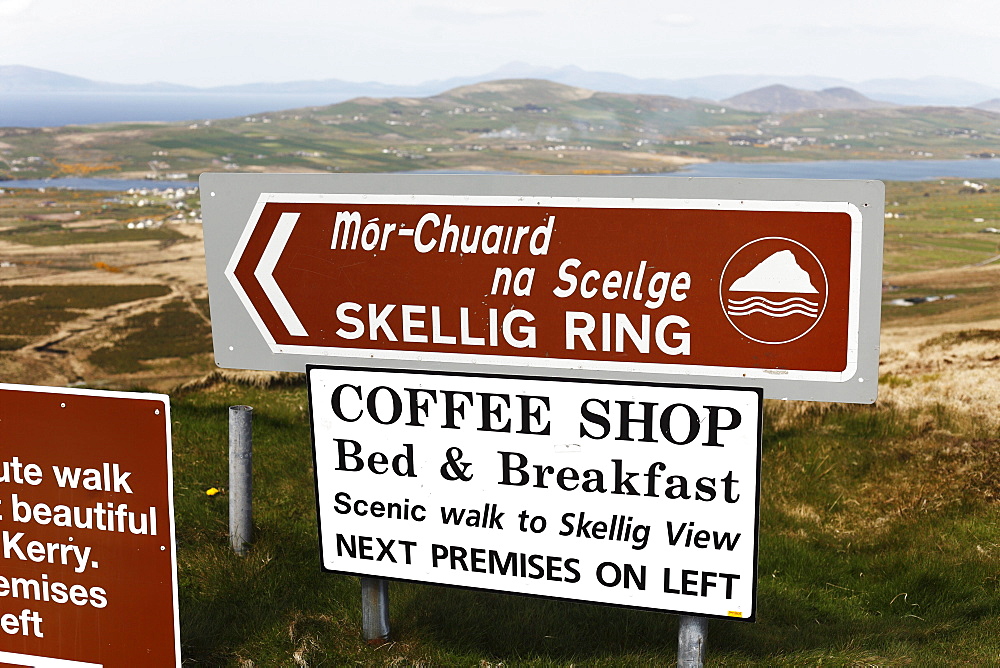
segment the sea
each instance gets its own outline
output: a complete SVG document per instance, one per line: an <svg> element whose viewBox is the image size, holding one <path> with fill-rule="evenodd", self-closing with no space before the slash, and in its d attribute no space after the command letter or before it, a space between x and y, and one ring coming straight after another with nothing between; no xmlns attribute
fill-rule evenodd
<svg viewBox="0 0 1000 668"><path fill-rule="evenodd" d="M676 172L647 176L643 178L668 177L793 178L824 179L850 179L896 181L918 181L948 178L979 179L1000 179L1000 159L966 159L960 160L835 161L760 163L734 163L718 162L698 164ZM178 181L73 177L48 179L0 181L0 189L31 188L64 188L86 190L126 191L130 189L145 189L190 188L197 187L197 182L190 180ZM435 172L440 173L456 174L461 172Z"/></svg>
<svg viewBox="0 0 1000 668"><path fill-rule="evenodd" d="M18 189L41 189L58 188L76 190L87 190L125 192L132 189L139 190L160 190L184 188L197 188L198 182L189 180L159 180L67 177L63 178L17 180L0 181L0 191Z"/></svg>

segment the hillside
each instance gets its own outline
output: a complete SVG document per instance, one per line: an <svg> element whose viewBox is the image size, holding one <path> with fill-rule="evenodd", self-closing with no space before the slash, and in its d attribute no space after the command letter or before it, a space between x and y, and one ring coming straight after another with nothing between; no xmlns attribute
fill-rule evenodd
<svg viewBox="0 0 1000 668"><path fill-rule="evenodd" d="M60 385L76 382L125 388L137 384L164 390L213 370L199 196L195 188L111 193L57 189L2 189L0 197L0 371L10 381ZM990 422L1000 422L995 406L1000 395L996 335L989 332L1000 328L1000 236L981 232L986 227L1000 227L1000 181L986 181L975 189L958 180L888 183L885 226L882 375L892 379L879 389L881 398L909 408L945 401ZM949 299L919 301L932 295L954 295Z"/></svg>
<svg viewBox="0 0 1000 668"><path fill-rule="evenodd" d="M780 113L788 113L807 110L838 109L869 109L895 107L895 104L873 100L852 89L844 87L837 87L816 91L801 90L782 85L773 85L757 89L723 100L723 104L745 111Z"/></svg>
<svg viewBox="0 0 1000 668"><path fill-rule="evenodd" d="M357 578L327 573L318 568L315 480L307 390L300 375L221 371L213 364L198 194L193 191L103 193L48 188L0 192L0 372L7 382L168 391L170 395L181 649L186 666L592 666L600 668L675 664L677 615L393 581L390 586L392 635L389 642L371 646L362 639ZM1000 400L1000 274L998 237L979 230L1000 225L1000 182L931 181L888 184L878 403L872 406L766 401L760 470L765 472L758 509L757 624L711 620L708 651L711 664L755 667L831 665L994 665L1000 649L997 561L1000 543L998 404ZM230 489L225 451L228 406L254 407L254 540L246 557L233 555L227 533ZM398 100L399 122L433 119L439 104L479 121L499 114L483 96L530 93L506 82L491 90L460 90L435 102ZM600 114L611 101L584 90L540 87L530 92L531 109L516 113L545 115L588 103ZM662 534L675 500L637 506L634 517ZM782 123L845 122L851 114L805 112ZM283 120L277 115L230 125L267 134ZM147 141L147 127L130 137L125 125L93 141ZM869 115L869 122L904 125L914 118L895 110ZM577 535L567 549L584 556L593 551L587 535ZM372 488L367 499L398 499L391 485ZM385 118L382 101L370 101L366 124ZM559 507L525 497L555 522ZM173 128L157 142L207 129ZM635 100L620 100L623 119L638 108ZM628 563L657 557L638 552ZM513 517L521 505L499 506ZM363 100L351 112L365 117Z"/></svg>
<svg viewBox="0 0 1000 668"><path fill-rule="evenodd" d="M270 112L219 121L0 129L0 180L76 175L100 175L139 178L194 178L203 171L339 171L372 172L433 170L504 171L531 173L661 173L695 161L956 158L992 155L1000 143L1000 115L971 108L917 107L812 110L778 114L737 110L725 105L661 96L599 92L536 79L494 81L456 88L432 97L357 98L340 104ZM828 95L846 100L843 92Z"/></svg>
<svg viewBox="0 0 1000 668"><path fill-rule="evenodd" d="M212 361L203 249L195 192L98 193L55 189L16 189L0 194L0 371L7 382L170 391L181 641L185 664L211 666L596 666L674 665L678 616L403 582L390 584L392 641L373 647L362 639L357 578L322 572L318 565L314 464L310 442L308 395L300 375L218 371ZM758 623L710 621L709 654L712 664L757 667L903 665L993 665L1000 649L996 576L1000 538L998 404L1000 397L1000 276L996 236L978 230L999 224L1000 181L971 188L959 180L887 184L885 279L878 403L873 406L767 401L765 407L759 512ZM248 556L233 555L226 532L230 492L225 451L228 406L254 407L254 540ZM665 501L639 509L653 520L676 511ZM587 555L591 545L572 543L573 553ZM388 487L367 498L394 498Z"/></svg>

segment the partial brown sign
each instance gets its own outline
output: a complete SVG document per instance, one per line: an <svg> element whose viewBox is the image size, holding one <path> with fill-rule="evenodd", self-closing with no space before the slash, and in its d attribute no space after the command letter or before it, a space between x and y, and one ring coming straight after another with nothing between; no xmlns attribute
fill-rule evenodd
<svg viewBox="0 0 1000 668"><path fill-rule="evenodd" d="M72 390L0 384L0 664L41 668L180 666L173 519L168 397L157 395Z"/></svg>

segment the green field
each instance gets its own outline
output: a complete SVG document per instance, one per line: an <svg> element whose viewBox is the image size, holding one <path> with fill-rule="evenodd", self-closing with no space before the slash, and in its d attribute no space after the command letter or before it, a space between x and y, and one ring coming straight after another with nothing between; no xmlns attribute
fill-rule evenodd
<svg viewBox="0 0 1000 668"><path fill-rule="evenodd" d="M101 286L97 289L93 286L0 286L0 340L13 339L24 341L24 337L45 335L53 331L62 323L78 317L88 309L102 308L111 305L164 295L170 291L166 288L153 285L125 285L121 286Z"/></svg>
<svg viewBox="0 0 1000 668"><path fill-rule="evenodd" d="M967 416L958 407L930 404L922 409L770 402L765 406L757 624L711 620L706 658L710 666L983 666L1000 664L1000 440L994 428ZM224 384L174 398L183 648L192 664L231 666L671 666L677 659L677 618L673 615L408 583L392 583L390 590L391 642L369 647L360 636L360 595L358 579L320 572L305 390L295 385L266 389ZM967 192L960 181L888 184L887 210L903 216L886 220L886 270L887 298L954 292L956 298L906 307L882 307L886 324L970 322L969 327L925 341L926 352L941 352L969 342L996 343L998 332L974 323L1000 314L1000 286L962 268L997 256L997 237L979 232L999 202L996 182L982 192ZM233 556L227 544L227 498L204 494L210 487L226 488L225 408L238 403L255 406L255 542L247 557ZM884 374L879 380L885 390L919 383L933 389L934 373L918 377ZM913 269L940 269L939 279L927 280Z"/></svg>
<svg viewBox="0 0 1000 668"><path fill-rule="evenodd" d="M61 246L72 244L118 243L128 241L163 241L176 240L185 238L181 233L169 228L159 228L132 230L125 228L115 228L117 229L85 230L68 232L61 229L56 229L6 234L0 237L10 241L36 246Z"/></svg>
<svg viewBox="0 0 1000 668"><path fill-rule="evenodd" d="M194 178L203 171L268 171L370 172L483 169L529 173L658 173L678 168L672 158L735 161L962 158L994 156L1000 141L1000 114L969 108L929 107L775 114L740 111L717 103L660 96L593 92L539 80L494 82L459 88L429 98L357 99L332 105L271 112L231 119L163 124L112 124L45 129L33 128L0 129L0 140L11 147L0 151L0 178L28 179L53 176L182 173Z"/></svg>
<svg viewBox="0 0 1000 668"><path fill-rule="evenodd" d="M119 374L135 372L147 367L149 362L166 358L188 358L208 352L211 348L211 333L209 325L181 300L174 300L158 310L145 312L129 318L121 325L113 329L111 341L90 353L88 360L106 374Z"/></svg>
<svg viewBox="0 0 1000 668"><path fill-rule="evenodd" d="M710 666L1000 666L1000 440L995 427L971 418L954 399L948 406L926 402L922 408L765 402L757 623L710 621L707 659ZM299 376L262 387L232 382L211 383L212 376L197 388L171 392L182 644L186 666L354 666L671 666L676 660L677 618L672 615L426 585L393 583L390 591L393 633L389 643L371 647L361 639L359 580L320 572L306 391ZM1000 226L1000 181L984 182L982 189L947 180L887 184L886 218L883 323L892 333L930 325L953 325L915 345L919 357L942 357L942 368L880 375L881 392L913 387L933 396L940 376L962 346L985 345L975 369L992 369L1000 357L1000 331L982 322L1000 317L1000 282L990 260L1000 254L1000 236L980 230ZM131 389L141 372L169 366L178 378L207 374L211 345L205 300L177 299L108 323L108 338L80 356L95 369L94 385ZM118 195L53 191L0 196L0 241L62 243L158 230L127 230L122 224L138 217L138 205ZM6 356L91 310L170 294L169 287L156 285L80 286L0 285L0 354ZM239 403L255 407L254 503L255 539L247 557L235 557L228 545L227 407ZM954 297L905 307L889 305L892 299L932 295ZM96 228L65 227L79 218L107 220ZM95 268L90 258L78 253L70 270ZM142 206L142 215L170 213L165 203ZM68 223L45 217L73 213Z"/></svg>
<svg viewBox="0 0 1000 668"><path fill-rule="evenodd" d="M943 408L917 414L867 407L767 403L764 437L757 624L710 621L707 666L881 666L996 665L1000 658L1000 474L995 464L1000 448L996 434ZM676 659L677 619L672 615L397 582L390 586L392 642L375 648L360 638L360 596L357 578L320 573L305 388L297 386L263 389L224 385L173 397L175 472L183 652L190 665L235 666L670 666ZM227 545L227 495L206 496L209 487L226 488L226 406L240 404L255 406L255 541L247 557L236 557Z"/></svg>
<svg viewBox="0 0 1000 668"><path fill-rule="evenodd" d="M1000 255L1000 234L982 232L989 227L1000 228L1000 183L988 180L977 182L986 188L981 191L972 190L960 180L949 179L943 181L893 182L887 185L886 212L899 217L885 219L885 241L884 274L890 282L895 274L970 265Z"/></svg>

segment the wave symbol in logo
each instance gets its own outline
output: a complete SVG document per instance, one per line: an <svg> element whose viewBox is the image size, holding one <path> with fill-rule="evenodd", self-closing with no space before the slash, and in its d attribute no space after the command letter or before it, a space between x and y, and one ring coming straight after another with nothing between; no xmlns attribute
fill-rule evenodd
<svg viewBox="0 0 1000 668"><path fill-rule="evenodd" d="M727 299L727 314L734 317L747 316L755 313L759 313L771 317L783 318L795 315L800 315L812 318L818 318L820 304L801 297L794 297L779 301L773 301L761 295L740 300Z"/></svg>

